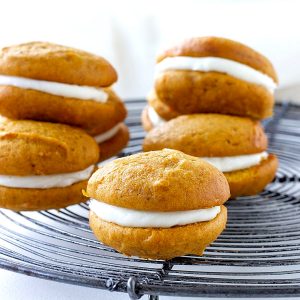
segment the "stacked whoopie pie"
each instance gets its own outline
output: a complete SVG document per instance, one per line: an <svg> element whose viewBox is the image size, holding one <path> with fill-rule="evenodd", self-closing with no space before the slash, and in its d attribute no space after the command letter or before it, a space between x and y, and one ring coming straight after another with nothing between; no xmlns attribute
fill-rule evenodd
<svg viewBox="0 0 300 300"><path fill-rule="evenodd" d="M1 118L0 123L0 207L16 210L38 210L54 208L59 208L84 201L82 194L82 189L86 188L87 181L94 170L99 157L99 152L98 147L94 139L83 131L66 125L24 120L15 121Z"/></svg>
<svg viewBox="0 0 300 300"><path fill-rule="evenodd" d="M267 58L246 46L228 39L213 37L192 38L164 52L158 56L154 90L150 94L148 98L148 106L143 110L142 119L145 130L150 131L146 137L143 145L144 151L157 150L165 148L173 148L204 159L214 165L225 174L231 188L231 197L246 195L253 195L259 192L274 178L278 164L276 155L266 153L268 141L259 120L272 116L274 101L274 91L278 81L276 73L271 63Z"/></svg>
<svg viewBox="0 0 300 300"><path fill-rule="evenodd" d="M3 117L0 126L0 206L17 210L56 208L83 201L81 192L94 169L96 163L116 154L127 144L129 137L128 130L123 122L127 113L125 106L119 98L110 87L117 79L117 73L108 61L101 57L82 51L54 44L41 42L34 42L3 48L0 52L0 113Z"/></svg>
<svg viewBox="0 0 300 300"><path fill-rule="evenodd" d="M116 154L127 144L129 136L127 127L123 123L127 113L125 106L120 99L113 91L110 86L117 80L117 73L110 63L102 57L91 54L83 51L54 44L41 42L32 42L2 49L0 53L0 114L13 119L26 119L67 124L81 128L94 137L100 148L100 161Z"/></svg>

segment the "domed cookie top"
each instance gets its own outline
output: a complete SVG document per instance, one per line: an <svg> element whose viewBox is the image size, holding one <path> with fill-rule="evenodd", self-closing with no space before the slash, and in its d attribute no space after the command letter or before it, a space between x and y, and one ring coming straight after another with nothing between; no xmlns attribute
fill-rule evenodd
<svg viewBox="0 0 300 300"><path fill-rule="evenodd" d="M195 157L187 155L175 150L165 149L164 150L145 153L140 153L115 160L99 168L92 176L89 181L87 189L87 196L111 205L139 210L150 211L172 211L189 210L214 207L223 204L230 196L228 184L223 174L211 165Z"/></svg>
<svg viewBox="0 0 300 300"><path fill-rule="evenodd" d="M247 46L235 41L228 39L217 37L200 37L196 38L190 38L175 46L162 52L157 58L157 62L160 62L168 57L182 56L197 57L217 57L232 60L249 66L271 77L276 82L278 82L278 78L275 70L271 62L266 57Z"/></svg>
<svg viewBox="0 0 300 300"><path fill-rule="evenodd" d="M63 46L45 42L32 42L3 48L0 52L0 75L6 75L24 77L33 79L50 81L71 84L101 87L109 86L117 80L117 73L110 63L102 57L91 54L87 52Z"/></svg>
<svg viewBox="0 0 300 300"><path fill-rule="evenodd" d="M98 146L94 139L81 130L65 125L31 121L14 121L3 118L0 119L0 175L44 175L74 172L82 170L98 162L99 151Z"/></svg>
<svg viewBox="0 0 300 300"><path fill-rule="evenodd" d="M196 114L180 116L150 131L145 138L143 146L144 151L158 150L165 148L170 148L179 150L191 155L199 157L209 157L213 156L217 157L241 155L257 153L264 151L267 147L267 138L259 122L246 118L216 114Z"/></svg>

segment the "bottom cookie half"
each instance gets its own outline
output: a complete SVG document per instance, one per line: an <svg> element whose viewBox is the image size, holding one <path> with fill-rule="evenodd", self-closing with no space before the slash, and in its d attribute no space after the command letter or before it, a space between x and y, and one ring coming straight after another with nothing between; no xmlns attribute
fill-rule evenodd
<svg viewBox="0 0 300 300"><path fill-rule="evenodd" d="M234 198L240 196L255 195L262 191L268 183L269 183L274 179L278 165L278 160L275 154L269 154L268 158L262 161L259 165L249 168L242 170L224 173L229 184L230 188L231 198Z"/></svg>
<svg viewBox="0 0 300 300"><path fill-rule="evenodd" d="M148 259L169 259L187 254L201 255L207 246L217 238L225 228L227 219L227 208L221 205L221 211L215 219L205 222L200 222L182 226L177 226L169 228L141 228L125 227L102 220L93 212L90 213L90 225L94 233L99 240L105 244L115 249L119 252L129 256L136 256Z"/></svg>
<svg viewBox="0 0 300 300"><path fill-rule="evenodd" d="M86 180L74 184L70 186L66 187L58 188L40 189L26 188L12 188L0 186L0 207L10 209L16 211L41 210L52 209L57 209L65 207L82 202L85 202L86 200L82 193L82 189L86 189L87 182Z"/></svg>

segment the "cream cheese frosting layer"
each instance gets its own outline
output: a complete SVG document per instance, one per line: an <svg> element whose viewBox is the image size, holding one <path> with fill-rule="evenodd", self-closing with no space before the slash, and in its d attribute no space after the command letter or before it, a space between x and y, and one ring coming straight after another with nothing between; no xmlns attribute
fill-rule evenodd
<svg viewBox="0 0 300 300"><path fill-rule="evenodd" d="M108 95L103 89L89 86L82 86L78 85L55 82L50 81L38 80L28 78L13 76L4 75L0 75L0 85L11 86L18 87L18 88L35 90L46 93L58 96L83 100L93 100L97 102L106 102L108 98Z"/></svg>
<svg viewBox="0 0 300 300"><path fill-rule="evenodd" d="M154 108L149 105L148 108L148 116L150 121L154 127L156 127L165 123L167 121L165 120L159 116L157 112L156 112Z"/></svg>
<svg viewBox="0 0 300 300"><path fill-rule="evenodd" d="M235 156L223 157L201 157L201 158L214 166L222 172L228 172L240 170L244 169L260 164L260 162L268 157L268 153L266 152L262 152L260 153L248 155Z"/></svg>
<svg viewBox="0 0 300 300"><path fill-rule="evenodd" d="M27 188L44 189L53 188L66 187L78 182L89 179L95 167L96 166L92 165L87 168L81 171L74 172L70 173L66 173L49 175L36 175L30 176L0 175L0 186L10 187L15 188Z"/></svg>
<svg viewBox="0 0 300 300"><path fill-rule="evenodd" d="M105 132L94 137L95 140L98 144L108 140L115 136L118 132L122 124L123 123L118 123L117 125L113 127L109 130Z"/></svg>
<svg viewBox="0 0 300 300"><path fill-rule="evenodd" d="M215 218L220 212L220 206L216 206L211 208L203 209L182 211L166 212L143 211L125 208L114 206L92 199L90 201L90 210L94 212L100 219L117 224L121 226L129 227L156 228L169 228L174 226L191 224L198 222L209 221Z"/></svg>
<svg viewBox="0 0 300 300"><path fill-rule="evenodd" d="M247 65L231 60L223 58L215 57L197 57L178 56L174 57L168 57L164 59L156 65L156 72L158 73L163 72L169 70L186 70L208 72L213 72L213 71L227 74L234 77L245 81L263 86L271 92L275 92L274 91L277 85L272 78L265 74Z"/></svg>

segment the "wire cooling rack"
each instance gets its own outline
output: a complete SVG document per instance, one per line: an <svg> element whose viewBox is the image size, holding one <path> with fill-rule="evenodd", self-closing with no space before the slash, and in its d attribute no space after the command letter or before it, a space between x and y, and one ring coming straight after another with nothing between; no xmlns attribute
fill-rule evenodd
<svg viewBox="0 0 300 300"><path fill-rule="evenodd" d="M185 256L166 261L152 261L124 256L97 241L88 226L88 204L75 205L64 209L35 212L13 212L4 209L0 210L0 267L32 276L73 284L128 293L131 299L137 299L143 295L150 295L148 299L158 299L159 295L228 297L277 297L300 296L300 152L300 108L286 104L276 106L276 113L274 118L264 123L270 139L270 152L276 153L280 159L280 167L275 180L259 196L245 197L227 202L229 216L227 228L218 239L207 248L203 256ZM119 156L131 155L141 150L141 144L144 134L140 122L140 114L145 101L131 101L127 103L129 111L128 123L131 133L130 145Z"/></svg>

